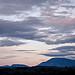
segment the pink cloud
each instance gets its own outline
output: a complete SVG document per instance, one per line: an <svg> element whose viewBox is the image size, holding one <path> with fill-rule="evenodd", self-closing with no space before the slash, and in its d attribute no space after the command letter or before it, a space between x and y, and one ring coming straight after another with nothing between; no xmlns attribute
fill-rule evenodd
<svg viewBox="0 0 75 75"><path fill-rule="evenodd" d="M0 59L7 59L17 57L16 55L8 55L10 56L5 56Z"/></svg>
<svg viewBox="0 0 75 75"><path fill-rule="evenodd" d="M44 24L45 23L52 25L62 25L60 26L65 25L63 26L70 25L74 25L75 23L75 18L68 17L66 18L58 17L54 17L52 18L48 19L50 18L44 20Z"/></svg>

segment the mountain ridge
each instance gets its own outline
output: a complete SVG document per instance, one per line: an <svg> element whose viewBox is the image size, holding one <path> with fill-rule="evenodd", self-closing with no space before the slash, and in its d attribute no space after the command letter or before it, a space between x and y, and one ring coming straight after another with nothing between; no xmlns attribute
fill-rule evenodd
<svg viewBox="0 0 75 75"><path fill-rule="evenodd" d="M43 62L36 66L50 66L63 67L68 67L75 66L75 60L73 60L65 58L53 58L45 62Z"/></svg>
<svg viewBox="0 0 75 75"><path fill-rule="evenodd" d="M73 60L65 58L54 58L50 59L35 66L44 66L51 67L49 66L62 67L70 67L74 66L75 68L75 60ZM10 68L23 67L29 67L29 66L22 64L12 64L11 66L7 65L3 66L0 66L0 68ZM33 66L32 65L32 67L33 67Z"/></svg>
<svg viewBox="0 0 75 75"><path fill-rule="evenodd" d="M22 64L12 64L11 66L7 65L3 66L0 66L0 68L11 68L22 67L29 67L29 66Z"/></svg>

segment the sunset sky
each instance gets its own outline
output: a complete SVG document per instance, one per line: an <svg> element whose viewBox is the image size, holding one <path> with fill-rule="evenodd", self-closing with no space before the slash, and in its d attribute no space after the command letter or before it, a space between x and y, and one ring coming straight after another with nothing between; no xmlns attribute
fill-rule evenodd
<svg viewBox="0 0 75 75"><path fill-rule="evenodd" d="M48 60L52 58L68 58L74 60L75 60L75 0L0 0L0 66L5 65L20 64L24 64L30 66L34 66L40 63Z"/></svg>

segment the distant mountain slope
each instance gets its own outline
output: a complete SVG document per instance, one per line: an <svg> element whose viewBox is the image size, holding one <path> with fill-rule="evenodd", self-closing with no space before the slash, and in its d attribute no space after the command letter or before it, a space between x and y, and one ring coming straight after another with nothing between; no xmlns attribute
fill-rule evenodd
<svg viewBox="0 0 75 75"><path fill-rule="evenodd" d="M29 66L21 64L15 64L11 65L11 67L29 67Z"/></svg>
<svg viewBox="0 0 75 75"><path fill-rule="evenodd" d="M8 65L4 65L6 66L0 66L0 68L9 68L11 66Z"/></svg>
<svg viewBox="0 0 75 75"><path fill-rule="evenodd" d="M7 65L3 66L0 66L0 68L11 68L22 67L29 67L29 66L21 64L12 64L11 66Z"/></svg>
<svg viewBox="0 0 75 75"><path fill-rule="evenodd" d="M53 58L45 62L43 62L36 66L53 66L62 67L66 67L75 66L75 60L72 60L64 58Z"/></svg>

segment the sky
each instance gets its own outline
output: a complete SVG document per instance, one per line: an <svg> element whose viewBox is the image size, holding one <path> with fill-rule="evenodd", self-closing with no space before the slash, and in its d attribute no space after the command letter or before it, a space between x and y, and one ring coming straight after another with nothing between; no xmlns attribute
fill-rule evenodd
<svg viewBox="0 0 75 75"><path fill-rule="evenodd" d="M37 65L42 62L46 61L52 58L66 58L70 59L75 60L75 0L0 0L0 66L5 65L20 64L24 64L29 66L33 66Z"/></svg>

